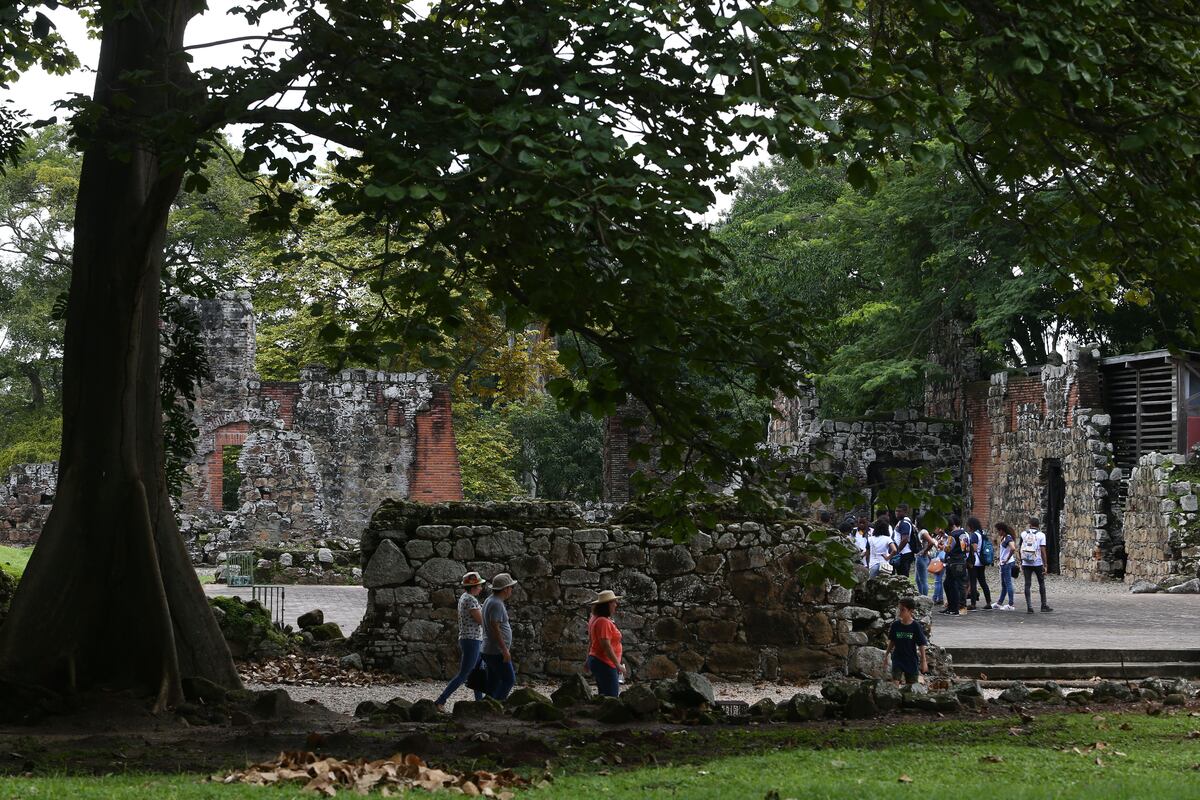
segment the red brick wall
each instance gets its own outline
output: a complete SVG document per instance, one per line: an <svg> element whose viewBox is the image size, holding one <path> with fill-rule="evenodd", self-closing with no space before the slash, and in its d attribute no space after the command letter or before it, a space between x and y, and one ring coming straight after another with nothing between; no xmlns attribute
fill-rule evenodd
<svg viewBox="0 0 1200 800"><path fill-rule="evenodd" d="M218 510L222 509L223 473L223 448L227 446L239 446L244 444L249 432L249 422L242 421L225 425L214 432L214 450L209 456L206 469L207 496L210 507Z"/></svg>
<svg viewBox="0 0 1200 800"><path fill-rule="evenodd" d="M292 429L294 420L294 413L300 390L298 382L268 381L262 383L260 393L262 397L275 401L279 406L279 416L282 420L285 429Z"/></svg>
<svg viewBox="0 0 1200 800"><path fill-rule="evenodd" d="M995 472L996 465L992 455L992 430L987 405L990 382L978 382L967 386L965 400L968 423L972 436L970 453L968 454L971 491L969 512L982 518L988 515L989 496Z"/></svg>
<svg viewBox="0 0 1200 800"><path fill-rule="evenodd" d="M450 392L447 386L439 385L434 387L433 396L428 410L418 413L415 422L417 448L409 496L412 501L430 503L463 499L461 476L453 427Z"/></svg>

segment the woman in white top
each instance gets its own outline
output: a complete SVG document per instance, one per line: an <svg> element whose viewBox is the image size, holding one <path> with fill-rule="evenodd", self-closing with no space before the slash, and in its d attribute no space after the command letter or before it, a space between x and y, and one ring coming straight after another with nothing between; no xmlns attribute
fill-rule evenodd
<svg viewBox="0 0 1200 800"><path fill-rule="evenodd" d="M869 563L869 577L873 578L879 573L881 565L889 561L896 551L896 547L892 540L890 532L890 524L886 518L880 518L876 523L868 539Z"/></svg>
<svg viewBox="0 0 1200 800"><path fill-rule="evenodd" d="M461 656L459 672L455 675L435 702L438 710L444 710L444 705L449 698L468 678L479 662L483 639L482 608L477 596L482 592L485 582L477 572L468 572L462 579L463 592L458 603L458 615L459 643ZM475 701L482 700L484 694L481 690L475 689Z"/></svg>

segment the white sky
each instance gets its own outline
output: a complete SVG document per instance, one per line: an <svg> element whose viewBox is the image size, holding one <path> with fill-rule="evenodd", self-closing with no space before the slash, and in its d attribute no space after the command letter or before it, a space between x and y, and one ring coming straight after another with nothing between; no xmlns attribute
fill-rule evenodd
<svg viewBox="0 0 1200 800"><path fill-rule="evenodd" d="M99 41L88 37L84 23L77 13L60 5L56 10L46 12L79 59L81 68L65 76L49 75L36 68L21 76L11 87L4 99L11 99L15 105L31 114L35 120L56 116L63 122L66 116L55 108L55 103L75 93L91 96L94 83L94 68L98 59ZM243 17L226 13L240 0L209 0L209 10L193 19L186 30L185 45L192 45L221 40L267 30L280 22L256 29L251 28ZM244 42L192 51L194 69L235 63L240 59ZM732 197L720 193L715 204L701 217L707 222L715 222L721 213L730 206ZM745 159L742 164L747 166L765 161L765 154ZM241 139L237 131L228 131L235 140Z"/></svg>

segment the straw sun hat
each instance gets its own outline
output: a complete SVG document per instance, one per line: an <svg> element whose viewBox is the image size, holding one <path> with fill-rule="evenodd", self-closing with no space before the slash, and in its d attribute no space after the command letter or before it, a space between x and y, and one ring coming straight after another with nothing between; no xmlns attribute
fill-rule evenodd
<svg viewBox="0 0 1200 800"><path fill-rule="evenodd" d="M623 596L617 595L612 590L604 590L597 595L595 599L585 604L588 605L595 605L623 599Z"/></svg>
<svg viewBox="0 0 1200 800"><path fill-rule="evenodd" d="M519 582L512 578L510 574L506 573L498 573L492 580L491 584L494 591L498 591L515 585Z"/></svg>

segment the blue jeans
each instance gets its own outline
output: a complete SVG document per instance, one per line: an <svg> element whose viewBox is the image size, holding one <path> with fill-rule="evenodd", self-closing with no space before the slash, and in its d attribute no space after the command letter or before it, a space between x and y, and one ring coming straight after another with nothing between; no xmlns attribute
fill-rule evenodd
<svg viewBox="0 0 1200 800"><path fill-rule="evenodd" d="M1002 606L1005 605L1013 605L1015 598L1012 575L1012 564L1005 564L1000 567L1000 573L1002 589L997 603ZM1007 603L1004 601L1007 595Z"/></svg>
<svg viewBox="0 0 1200 800"><path fill-rule="evenodd" d="M586 661L586 665L594 677L597 685L598 693L603 696L619 697L619 670L607 664L594 656L589 655Z"/></svg>
<svg viewBox="0 0 1200 800"><path fill-rule="evenodd" d="M929 556L919 555L915 558L916 580L916 585L918 593L922 595L928 595L929 591L928 580L928 568L930 561Z"/></svg>
<svg viewBox="0 0 1200 800"><path fill-rule="evenodd" d="M511 661L505 662L501 654L483 654L483 658L488 676L485 694L499 701L505 701L515 685L515 671Z"/></svg>
<svg viewBox="0 0 1200 800"><path fill-rule="evenodd" d="M454 692L465 682L480 660L480 652L483 641L474 639L460 639L459 644L461 655L460 668L458 673L449 683L435 702L439 705L443 705ZM481 690L474 690L475 701L481 700L484 694Z"/></svg>
<svg viewBox="0 0 1200 800"><path fill-rule="evenodd" d="M944 600L943 584L944 576L944 569L934 575L933 602L936 604L941 604Z"/></svg>

